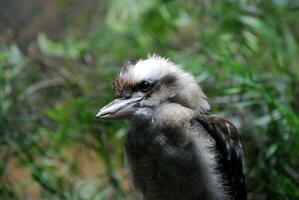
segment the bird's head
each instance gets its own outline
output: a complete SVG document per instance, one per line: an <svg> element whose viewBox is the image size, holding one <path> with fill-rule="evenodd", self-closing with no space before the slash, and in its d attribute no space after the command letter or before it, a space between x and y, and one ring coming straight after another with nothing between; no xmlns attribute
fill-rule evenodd
<svg viewBox="0 0 299 200"><path fill-rule="evenodd" d="M117 98L107 105L100 109L96 116L105 119L127 119L134 116L137 117L145 114L161 104L172 102L177 103L194 110L203 111L207 111L210 107L204 94L192 75L184 71L178 66L167 59L156 55L151 55L146 59L140 60L135 64L129 63L123 66L120 72L115 79L114 84L114 95Z"/></svg>

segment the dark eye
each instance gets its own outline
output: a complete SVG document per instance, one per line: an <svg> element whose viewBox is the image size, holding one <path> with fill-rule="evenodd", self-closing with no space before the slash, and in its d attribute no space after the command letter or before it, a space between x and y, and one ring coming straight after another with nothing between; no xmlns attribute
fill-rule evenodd
<svg viewBox="0 0 299 200"><path fill-rule="evenodd" d="M146 81L142 81L139 86L140 86L140 90L143 90L141 91L146 92L150 90L152 85L152 84Z"/></svg>

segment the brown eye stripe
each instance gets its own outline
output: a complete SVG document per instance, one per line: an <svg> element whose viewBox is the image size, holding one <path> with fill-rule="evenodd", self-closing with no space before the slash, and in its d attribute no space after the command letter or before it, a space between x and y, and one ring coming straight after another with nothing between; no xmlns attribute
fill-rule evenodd
<svg viewBox="0 0 299 200"><path fill-rule="evenodd" d="M151 84L149 90L147 91L142 91L142 89L140 85L142 82L129 81L124 79L120 76L117 76L114 82L113 83L113 90L114 96L118 97L122 97L124 94L124 93L128 91L135 92L141 91L147 93L147 95L150 95L158 89L161 84L164 84L168 86L168 87L172 87L173 85L176 81L176 77L171 75L167 75L164 77L159 81L149 82Z"/></svg>
<svg viewBox="0 0 299 200"><path fill-rule="evenodd" d="M175 76L171 75L167 75L162 78L158 81L148 81L150 85L149 84L149 88L142 88L142 81L138 82L130 80L124 79L121 73L125 73L125 71L127 70L125 66L121 69L123 70L115 79L113 83L113 92L115 97L120 98L121 98L129 94L136 92L141 92L145 93L148 97L156 91L158 90L161 84L165 85L167 87L175 87L175 84L177 79Z"/></svg>
<svg viewBox="0 0 299 200"><path fill-rule="evenodd" d="M171 86L176 82L177 78L175 76L171 75L168 75L164 76L161 80L161 82L164 82L162 83L168 86Z"/></svg>
<svg viewBox="0 0 299 200"><path fill-rule="evenodd" d="M169 75L167 75L160 80L161 81L156 81L152 83L152 87L147 93L147 95L148 97L156 91L158 90L161 84L167 85L167 87L171 87L174 86L174 85L176 81L177 80L175 76Z"/></svg>

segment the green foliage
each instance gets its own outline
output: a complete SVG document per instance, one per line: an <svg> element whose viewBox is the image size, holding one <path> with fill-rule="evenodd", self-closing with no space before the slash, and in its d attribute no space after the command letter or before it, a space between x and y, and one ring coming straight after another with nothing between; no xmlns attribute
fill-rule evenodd
<svg viewBox="0 0 299 200"><path fill-rule="evenodd" d="M40 198L49 199L132 199L131 190L127 188L125 178L119 172L123 167L122 141L128 127L122 122L109 122L96 120L94 116L99 108L112 99L112 81L120 65L129 59L138 59L150 53L157 53L169 58L194 74L209 98L214 112L229 119L239 128L246 151L246 175L249 199L259 200L276 199L290 200L299 198L299 134L299 29L299 15L297 2L283 0L267 1L240 1L236 0L212 1L164 1L158 0L152 1L116 0L103 3L102 13L94 15L98 25L88 29L88 25L94 23L90 13L81 13L85 26L77 27L76 20L68 20L66 33L60 40L50 40L46 33L42 33L25 48L19 42L1 43L0 50L0 155L3 161L0 165L0 199L21 199L26 193L19 189L22 185L36 185L41 189ZM101 164L95 179L81 177L82 164L80 158L92 153L96 154ZM19 183L11 181L6 169L12 160L16 161L18 166L27 170L31 177ZM77 153L84 147L84 155Z"/></svg>

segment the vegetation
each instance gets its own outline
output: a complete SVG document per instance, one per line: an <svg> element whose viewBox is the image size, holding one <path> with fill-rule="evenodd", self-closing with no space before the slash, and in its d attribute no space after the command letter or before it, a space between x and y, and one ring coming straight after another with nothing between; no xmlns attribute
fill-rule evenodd
<svg viewBox="0 0 299 200"><path fill-rule="evenodd" d="M282 0L248 1L244 0L202 1L157 0L89 1L85 3L66 1L52 1L58 10L60 23L58 37L47 29L39 29L37 36L24 38L25 30L30 30L33 17L43 16L42 10L39 14L30 14L23 26L17 23L7 14L6 9L10 1L3 0L0 4L0 150L0 199L24 199L32 197L38 199L133 199L131 188L124 170L122 143L128 127L126 123L96 120L95 115L99 108L112 99L111 92L112 81L122 63L130 59L140 59L153 52L169 58L194 74L209 98L212 106L212 112L230 119L240 130L246 151L246 175L249 199L256 200L290 200L299 199L299 53L299 1ZM27 8L34 8L34 1L29 1Z"/></svg>

